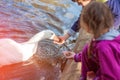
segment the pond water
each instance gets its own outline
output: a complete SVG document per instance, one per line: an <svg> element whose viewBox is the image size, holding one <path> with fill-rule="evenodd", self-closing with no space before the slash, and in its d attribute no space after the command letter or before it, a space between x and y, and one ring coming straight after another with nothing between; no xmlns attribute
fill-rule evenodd
<svg viewBox="0 0 120 80"><path fill-rule="evenodd" d="M5 38L3 37L11 38L19 42L22 42L27 40L36 33L42 30L46 29L50 29L54 31L57 35L61 35L67 30L71 27L75 20L76 21L78 19L81 8L81 7L78 6L77 3L74 3L70 0L0 0L0 38Z"/></svg>
<svg viewBox="0 0 120 80"><path fill-rule="evenodd" d="M74 22L78 19L81 9L81 7L76 4L78 3L74 3L70 0L0 0L0 38L10 38L15 40L18 42L24 42L28 40L30 38L36 33L45 29L49 29L53 31L58 35L63 35L67 29L68 30L71 27ZM38 63L37 64L33 62L23 63L19 63L8 66L6 66L2 68L0 68L0 80L59 80L60 75L59 74L60 68L59 66L57 67L53 65L54 61L49 63L49 61L45 62L44 60L40 63L42 64Z"/></svg>

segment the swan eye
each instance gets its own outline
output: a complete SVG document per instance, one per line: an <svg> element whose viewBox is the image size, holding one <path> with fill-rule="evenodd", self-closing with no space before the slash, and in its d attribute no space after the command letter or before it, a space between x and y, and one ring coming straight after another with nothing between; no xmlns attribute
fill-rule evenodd
<svg viewBox="0 0 120 80"><path fill-rule="evenodd" d="M53 33L50 34L53 35Z"/></svg>

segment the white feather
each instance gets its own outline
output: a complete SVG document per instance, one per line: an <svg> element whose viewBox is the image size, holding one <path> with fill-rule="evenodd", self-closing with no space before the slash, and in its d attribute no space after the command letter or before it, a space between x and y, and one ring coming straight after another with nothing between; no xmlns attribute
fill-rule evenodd
<svg viewBox="0 0 120 80"><path fill-rule="evenodd" d="M4 39L0 39L0 66L7 65L20 62L27 60L31 57L32 57L36 50L38 42L43 39L47 39L46 38L50 39L55 35L52 31L48 30L43 30L45 31L42 31L38 33L29 40L26 42L22 43L18 43L15 41L11 39L6 39L8 38Z"/></svg>

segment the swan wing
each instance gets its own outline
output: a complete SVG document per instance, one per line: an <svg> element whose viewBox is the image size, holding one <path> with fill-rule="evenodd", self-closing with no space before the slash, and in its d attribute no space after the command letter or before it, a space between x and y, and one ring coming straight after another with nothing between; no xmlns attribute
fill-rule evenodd
<svg viewBox="0 0 120 80"><path fill-rule="evenodd" d="M15 41L11 39L0 39L0 66L7 65L20 62L27 60L31 57L32 57L35 52L36 48L35 50L35 45L37 44L24 44L26 43L22 44L23 43L18 43Z"/></svg>
<svg viewBox="0 0 120 80"><path fill-rule="evenodd" d="M22 61L22 57L23 57L22 53L19 49L20 45L14 41L10 39L0 39L0 66L3 65L7 65L15 63Z"/></svg>

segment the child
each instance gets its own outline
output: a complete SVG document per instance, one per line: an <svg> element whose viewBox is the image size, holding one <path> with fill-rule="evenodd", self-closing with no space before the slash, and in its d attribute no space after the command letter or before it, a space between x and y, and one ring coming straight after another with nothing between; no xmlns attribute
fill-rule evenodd
<svg viewBox="0 0 120 80"><path fill-rule="evenodd" d="M120 25L120 5L118 0L95 0L97 1L101 2L100 1L108 5L111 10L114 17L114 28L118 29ZM77 20L65 35L57 37L59 38L59 41L55 41L55 43L59 44L63 44L70 36L72 36L77 32L78 32L80 27L78 25L78 20ZM96 1L94 0L71 0L78 3L78 5L82 5L83 7L90 3L92 1Z"/></svg>
<svg viewBox="0 0 120 80"><path fill-rule="evenodd" d="M76 54L73 52L67 51L63 52L66 57L69 58L75 58L73 59L77 62L81 61L82 63L82 67L81 76L80 80L86 80L87 78L87 73L91 71L94 73L92 80L120 80L120 45L120 33L115 29L111 29L111 28L113 25L113 17L111 12L107 5L106 5L102 3L93 1L94 2L89 3L86 7L85 6L81 14L80 23L82 28L92 35L93 37L90 43L85 46L83 50L83 51L78 54Z"/></svg>

